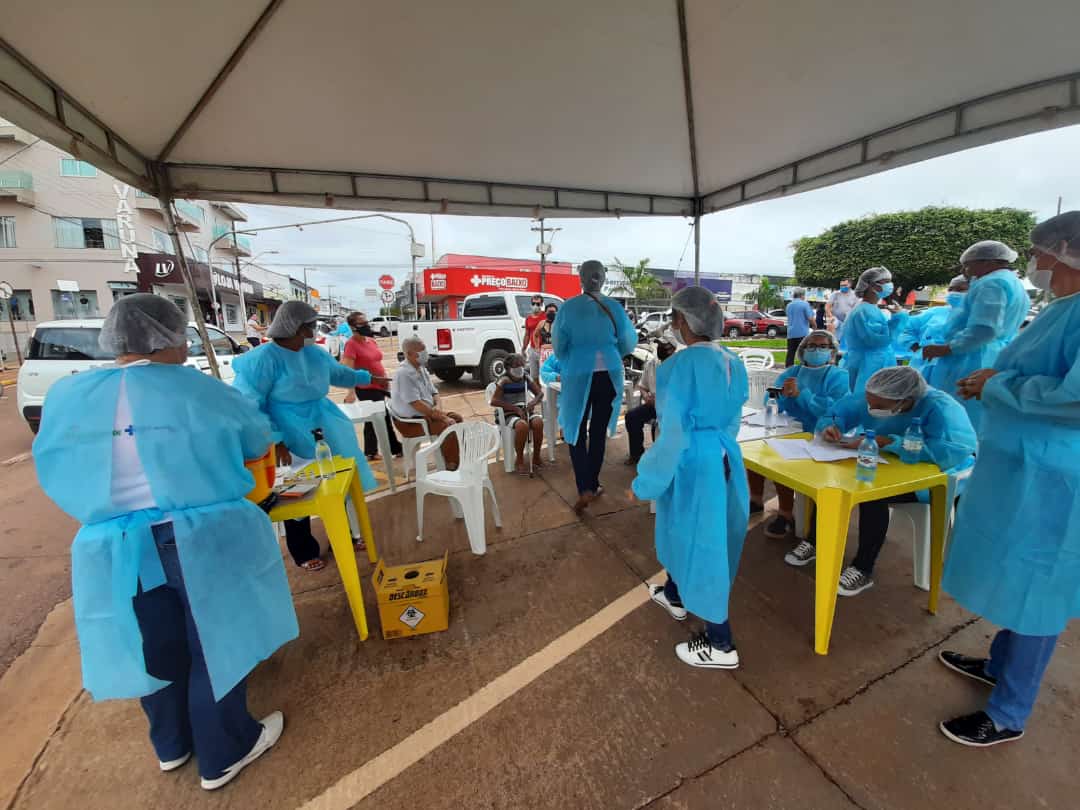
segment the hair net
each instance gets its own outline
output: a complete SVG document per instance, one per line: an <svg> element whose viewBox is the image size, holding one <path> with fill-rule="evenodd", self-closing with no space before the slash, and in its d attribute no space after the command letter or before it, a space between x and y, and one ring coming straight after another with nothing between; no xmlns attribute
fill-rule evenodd
<svg viewBox="0 0 1080 810"><path fill-rule="evenodd" d="M269 338L276 339L287 339L295 336L303 325L317 322L317 311L304 301L292 300L282 304L277 311L266 333Z"/></svg>
<svg viewBox="0 0 1080 810"><path fill-rule="evenodd" d="M919 400L925 395L929 387L919 371L909 366L895 366L882 369L873 374L866 383L866 392L889 400L898 401L909 399Z"/></svg>
<svg viewBox="0 0 1080 810"><path fill-rule="evenodd" d="M963 274L959 274L951 279L947 288L951 289L955 286L962 286L966 288L970 285L970 279Z"/></svg>
<svg viewBox="0 0 1080 810"><path fill-rule="evenodd" d="M721 308L712 292L700 286L688 286L674 294L671 300L672 309L681 313L694 334L711 339L717 339L723 335L724 316Z"/></svg>
<svg viewBox="0 0 1080 810"><path fill-rule="evenodd" d="M855 289L856 294L861 296L871 287L881 282L891 281L892 277L891 272L886 268L882 266L876 266L863 271L860 275L857 283Z"/></svg>
<svg viewBox="0 0 1080 810"><path fill-rule="evenodd" d="M578 271L583 291L587 293L599 293L602 289L606 276L606 270L603 264L596 260L588 260L580 265Z"/></svg>
<svg viewBox="0 0 1080 810"><path fill-rule="evenodd" d="M118 355L131 354L147 355L163 349L186 345L186 316L168 299L148 293L138 293L121 298L111 307L98 339L99 345L104 351Z"/></svg>
<svg viewBox="0 0 1080 810"><path fill-rule="evenodd" d="M832 353L832 358L835 362L839 349L839 345L834 335L826 330L812 330L809 334L802 339L797 349L797 356L800 361L803 359L804 352L812 338L826 338Z"/></svg>
<svg viewBox="0 0 1080 810"><path fill-rule="evenodd" d="M1037 225L1031 232L1031 240L1034 246L1040 250L1052 254L1065 264L1076 269L1080 269L1080 211L1069 211L1051 218ZM1065 247L1061 248L1063 242Z"/></svg>
<svg viewBox="0 0 1080 810"><path fill-rule="evenodd" d="M975 243L967 248L962 254L959 261L961 265L971 262L980 261L994 261L1013 262L1017 257L1017 252L1007 245L999 241L991 240L984 240Z"/></svg>

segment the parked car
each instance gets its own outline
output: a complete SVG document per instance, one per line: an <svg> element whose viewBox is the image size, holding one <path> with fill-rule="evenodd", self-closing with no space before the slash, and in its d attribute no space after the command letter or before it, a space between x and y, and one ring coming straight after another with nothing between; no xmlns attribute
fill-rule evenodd
<svg viewBox="0 0 1080 810"><path fill-rule="evenodd" d="M755 335L756 323L754 320L739 317L736 315L726 315L724 323L724 333L727 337L732 338L749 337Z"/></svg>
<svg viewBox="0 0 1080 810"><path fill-rule="evenodd" d="M36 327L30 339L26 358L19 370L17 381L17 409L32 431L37 432L47 392L55 381L66 376L111 364L115 358L98 346L98 339L104 319L45 321ZM231 383L235 376L231 366L234 357L249 350L248 346L237 343L219 328L206 326L218 362L223 381ZM210 367L202 341L194 323L189 323L187 330L189 357L186 364L210 374Z"/></svg>
<svg viewBox="0 0 1080 810"><path fill-rule="evenodd" d="M733 313L734 317L754 322L754 334L764 334L771 338L787 333L787 320L773 317L768 314L752 310Z"/></svg>
<svg viewBox="0 0 1080 810"><path fill-rule="evenodd" d="M767 315L772 318L787 321L787 314L786 309L774 309L768 311Z"/></svg>
<svg viewBox="0 0 1080 810"><path fill-rule="evenodd" d="M636 323L635 327L640 340L646 340L653 334L662 329L670 323L671 315L671 310L647 313L641 316Z"/></svg>
<svg viewBox="0 0 1080 810"><path fill-rule="evenodd" d="M383 337L398 336L401 322L401 318L394 316L376 316L369 319L368 323L377 336Z"/></svg>
<svg viewBox="0 0 1080 810"><path fill-rule="evenodd" d="M319 320L316 325L315 334L316 345L325 350L336 359L340 359L343 346L343 338L336 334L336 326L333 326L329 323Z"/></svg>

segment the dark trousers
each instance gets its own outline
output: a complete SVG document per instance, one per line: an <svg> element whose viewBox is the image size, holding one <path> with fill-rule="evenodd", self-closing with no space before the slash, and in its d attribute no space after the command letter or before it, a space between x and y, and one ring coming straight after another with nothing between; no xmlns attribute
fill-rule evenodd
<svg viewBox="0 0 1080 810"><path fill-rule="evenodd" d="M295 563L300 565L320 557L321 551L319 543L313 536L311 529L311 521L310 517L300 519L283 521L286 537L286 545Z"/></svg>
<svg viewBox="0 0 1080 810"><path fill-rule="evenodd" d="M626 412L625 423L628 436L630 457L636 460L644 453L644 431L645 425L655 420L657 416L654 404L643 404Z"/></svg>
<svg viewBox="0 0 1080 810"><path fill-rule="evenodd" d="M150 591L139 590L132 602L143 639L143 648L148 674L172 684L140 700L149 721L151 742L160 761L172 761L194 751L197 756L200 776L210 779L217 778L252 750L263 728L248 712L246 702L246 681L242 681L219 701L214 700L206 664L186 592L171 523L153 527L154 538L166 578L166 584Z"/></svg>
<svg viewBox="0 0 1080 810"><path fill-rule="evenodd" d="M727 652L734 649L734 645L729 620L719 624L705 621L705 629L709 642L713 647ZM680 607L684 606L679 595L677 584L669 575L664 587L664 593L669 602L675 606Z"/></svg>
<svg viewBox="0 0 1080 810"><path fill-rule="evenodd" d="M608 372L600 371L593 374L576 443L569 448L577 486L578 493L595 492L599 487L599 473L603 464L607 437L607 428L612 414L615 390Z"/></svg>
<svg viewBox="0 0 1080 810"><path fill-rule="evenodd" d="M899 503L912 503L918 500L913 492L859 504L859 545L856 555L851 564L868 577L872 575L874 566L885 542L890 521L889 505ZM814 543L816 535L816 521L812 520L808 533L808 542Z"/></svg>
<svg viewBox="0 0 1080 810"><path fill-rule="evenodd" d="M378 453L378 446L377 435L373 425L369 422L364 422L364 455L370 459ZM368 401L382 401L390 396L389 392L382 389L356 388L355 392L357 400ZM388 411L385 418L390 447L389 450L392 455L398 455L402 453L402 446L397 436Z"/></svg>
<svg viewBox="0 0 1080 810"><path fill-rule="evenodd" d="M261 339L256 337L249 337L245 340L253 347L257 347L262 343Z"/></svg>
<svg viewBox="0 0 1080 810"><path fill-rule="evenodd" d="M796 356L796 352L800 343L802 342L803 338L793 338L789 337L787 340L787 350L785 364L786 367L790 367L795 364Z"/></svg>

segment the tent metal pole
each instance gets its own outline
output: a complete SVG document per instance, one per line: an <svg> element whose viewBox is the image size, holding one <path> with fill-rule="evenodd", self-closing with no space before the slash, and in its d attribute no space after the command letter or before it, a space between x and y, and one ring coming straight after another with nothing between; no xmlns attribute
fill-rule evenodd
<svg viewBox="0 0 1080 810"><path fill-rule="evenodd" d="M700 233L701 217L700 208L695 214L694 221L694 279L695 285L700 284L701 243Z"/></svg>
<svg viewBox="0 0 1080 810"><path fill-rule="evenodd" d="M165 174L158 166L159 199L168 232L172 241L176 257L189 294L191 296L194 319L211 372L217 379L221 380L221 372L206 327L198 297L198 292L181 244L172 210L172 198ZM211 285L213 287L213 279L211 270Z"/></svg>
<svg viewBox="0 0 1080 810"><path fill-rule="evenodd" d="M677 0L676 5L678 24L685 100L690 166L694 200L695 276L695 284L699 282L700 270L700 223L703 201L700 191L698 159L696 144L695 121L688 44L688 32L685 0Z"/></svg>

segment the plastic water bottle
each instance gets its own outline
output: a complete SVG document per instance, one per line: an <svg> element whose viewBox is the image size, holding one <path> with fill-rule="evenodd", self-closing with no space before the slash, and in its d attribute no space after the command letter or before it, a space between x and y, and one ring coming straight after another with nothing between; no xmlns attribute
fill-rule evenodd
<svg viewBox="0 0 1080 810"><path fill-rule="evenodd" d="M879 450L874 431L867 429L863 440L859 446L856 467L856 480L864 483L872 483L876 476L879 458Z"/></svg>
<svg viewBox="0 0 1080 810"><path fill-rule="evenodd" d="M326 480L333 479L336 474L333 461L333 455L331 449L324 438L323 432L321 428L317 428L312 431L315 441L315 460L319 479Z"/></svg>
<svg viewBox="0 0 1080 810"><path fill-rule="evenodd" d="M779 417L778 402L776 398L766 392L765 409L765 417L764 417L766 432L770 434L777 428Z"/></svg>
<svg viewBox="0 0 1080 810"><path fill-rule="evenodd" d="M924 439L921 427L921 418L916 417L912 421L909 427L902 438L901 455L901 460L906 464L913 464L919 462L924 446Z"/></svg>

